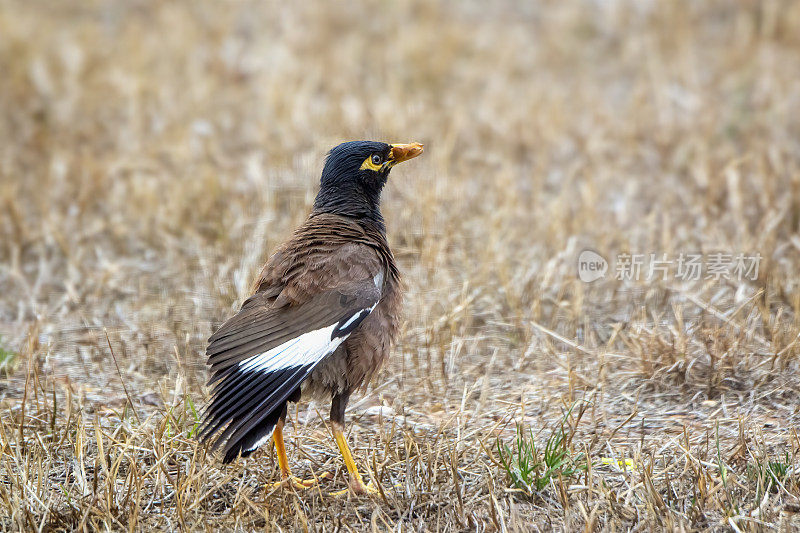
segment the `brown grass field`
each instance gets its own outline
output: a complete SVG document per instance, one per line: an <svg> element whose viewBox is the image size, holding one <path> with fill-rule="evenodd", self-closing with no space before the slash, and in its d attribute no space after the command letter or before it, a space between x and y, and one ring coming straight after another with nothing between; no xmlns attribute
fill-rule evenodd
<svg viewBox="0 0 800 533"><path fill-rule="evenodd" d="M498 2L355 1L338 4L279 2L61 2L0 0L0 530L560 531L800 531L800 3L793 0ZM346 472L326 424L328 404L310 403L290 412L287 447L296 475L330 472L334 478L305 493L268 488L279 476L271 448L225 467L196 442L193 432L206 395L205 340L240 305L267 254L308 214L327 149L349 139L425 142L424 156L394 170L384 195L383 211L407 289L401 340L373 385L349 404L348 431L360 467L381 485L380 497L331 496L347 484ZM675 272L624 280L616 271L622 254L703 254L703 276L687 280ZM713 277L707 266L714 253L761 255L757 275ZM592 249L611 261L606 276L589 284L578 278L578 255Z"/></svg>

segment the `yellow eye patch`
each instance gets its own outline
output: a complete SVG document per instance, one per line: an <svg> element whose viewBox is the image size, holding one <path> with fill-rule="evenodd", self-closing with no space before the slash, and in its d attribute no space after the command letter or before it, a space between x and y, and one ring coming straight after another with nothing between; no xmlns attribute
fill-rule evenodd
<svg viewBox="0 0 800 533"><path fill-rule="evenodd" d="M383 168L385 162L377 166L372 160L373 154L366 158L362 164L359 170L365 170L369 169L378 172Z"/></svg>

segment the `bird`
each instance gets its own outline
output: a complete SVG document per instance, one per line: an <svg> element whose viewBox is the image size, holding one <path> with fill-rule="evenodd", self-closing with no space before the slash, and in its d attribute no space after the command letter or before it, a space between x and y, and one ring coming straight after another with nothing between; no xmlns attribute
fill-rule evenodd
<svg viewBox="0 0 800 533"><path fill-rule="evenodd" d="M235 315L226 321L209 337L206 351L210 393L198 434L202 442L209 443L210 452L222 448L224 464L249 455L272 438L274 443L281 476L280 484L289 484L298 489L310 488L320 478L304 480L291 475L283 435L288 403L311 397L330 397L330 429L348 472L348 488L358 495L377 492L373 482L365 486L344 435L346 406L353 391L366 387L386 360L398 332L402 300L400 274L387 240L385 222L380 209L381 193L394 166L422 154L422 143L393 144L373 141L349 141L336 146L328 154L323 167L319 190L309 215L288 240L274 250L255 281L252 292Z"/></svg>

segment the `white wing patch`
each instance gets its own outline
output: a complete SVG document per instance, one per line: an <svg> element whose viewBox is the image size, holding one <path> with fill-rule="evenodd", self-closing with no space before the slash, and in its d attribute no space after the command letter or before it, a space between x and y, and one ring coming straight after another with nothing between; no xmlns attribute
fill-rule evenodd
<svg viewBox="0 0 800 533"><path fill-rule="evenodd" d="M305 333L270 350L241 361L239 365L239 371L255 371L268 372L293 367L298 367L313 364L332 352L345 340L347 336L331 339L332 334L337 325L335 323L327 327Z"/></svg>
<svg viewBox="0 0 800 533"><path fill-rule="evenodd" d="M317 363L326 356L334 352L338 346L348 338L352 331L345 333L343 332L355 322L362 320L376 307L377 302L370 307L363 309L355 313L343 324L335 323L320 329L305 333L269 350L239 362L238 371L247 371L270 372L295 367L300 367Z"/></svg>

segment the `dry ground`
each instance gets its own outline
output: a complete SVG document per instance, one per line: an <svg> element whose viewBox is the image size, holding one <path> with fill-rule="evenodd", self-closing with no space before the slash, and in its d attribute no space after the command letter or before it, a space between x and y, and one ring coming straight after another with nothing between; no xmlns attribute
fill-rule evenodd
<svg viewBox="0 0 800 533"><path fill-rule="evenodd" d="M323 5L282 2L60 2L1 0L0 7L0 522L2 529L211 529L496 531L567 530L790 530L800 528L800 375L800 3L793 1L682 1L478 2L362 1ZM344 139L423 141L425 156L395 170L384 196L384 214L408 289L402 339L373 387L353 400L348 417L358 460L385 489L381 498L329 497L347 481L324 422L327 405L303 405L292 417L288 447L296 474L331 471L335 478L308 494L264 490L278 476L272 451L223 467L190 437L205 393L204 340L242 301L260 264L305 216L313 199L325 151ZM613 272L589 285L576 278L576 257L586 247L612 258L627 253L761 253L757 279L616 279ZM522 423L541 447L563 427L565 456L584 470L556 472L530 493L517 489L498 462L497 438L509 443Z"/></svg>

